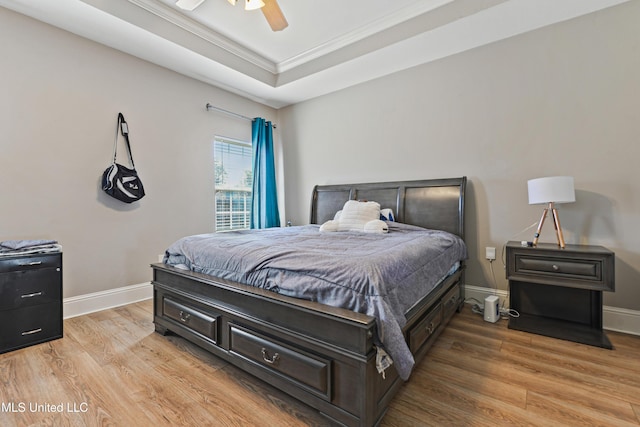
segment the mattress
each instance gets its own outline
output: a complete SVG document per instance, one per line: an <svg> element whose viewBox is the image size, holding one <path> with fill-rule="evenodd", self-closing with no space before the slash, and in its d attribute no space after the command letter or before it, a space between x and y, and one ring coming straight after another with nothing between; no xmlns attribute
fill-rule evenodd
<svg viewBox="0 0 640 427"><path fill-rule="evenodd" d="M204 234L185 237L172 244L165 253L164 260L166 264L265 289L284 295L348 309L375 317L377 322L376 346L389 355L401 377L407 380L415 362L401 331L406 322L405 313L420 299L427 295L455 265L467 257L466 245L457 235L438 230L431 230L390 221L388 234L353 232L322 233L316 225Z"/></svg>

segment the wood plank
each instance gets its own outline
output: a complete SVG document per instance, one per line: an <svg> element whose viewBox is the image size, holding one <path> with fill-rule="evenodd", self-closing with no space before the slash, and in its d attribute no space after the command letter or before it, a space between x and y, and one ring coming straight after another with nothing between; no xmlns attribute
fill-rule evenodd
<svg viewBox="0 0 640 427"><path fill-rule="evenodd" d="M460 411L455 405L456 401L450 401L433 398L441 396L441 392L435 393L420 387L419 391L425 394L420 394L414 390L417 388L412 386L410 391L408 387L400 392L395 398L382 422L382 426L389 426L388 421L394 425L402 426L404 421L414 425L439 427L440 426L463 426L472 424L479 427L495 427L495 422L484 417L470 414L466 411Z"/></svg>
<svg viewBox="0 0 640 427"><path fill-rule="evenodd" d="M640 374L640 363L634 364L629 364L629 356L634 357L640 353L640 348L634 349L630 352L617 348L613 351L602 348L584 345L570 341L559 340L547 337L537 335L533 335L534 337L531 343L534 347L540 350L546 350L556 354L571 358L589 361L602 365L621 368L627 371L632 371L632 375Z"/></svg>
<svg viewBox="0 0 640 427"><path fill-rule="evenodd" d="M95 425L153 425L157 426L224 425L333 426L316 411L177 336L162 336L154 332L151 300L64 321L65 338L0 355L0 402L88 404L86 412L0 412L0 426L44 425L90 426ZM640 425L640 337L608 332L615 349L606 350L508 329L504 319L493 325L467 309L456 315L392 402L381 423L382 427L426 426L493 426L501 424L554 425Z"/></svg>
<svg viewBox="0 0 640 427"><path fill-rule="evenodd" d="M431 358L460 367L465 370L489 377L507 384L516 385L526 389L569 402L580 407L589 408L610 414L623 420L631 421L634 417L628 401L614 399L605 391L591 387L585 387L580 383L560 377L553 372L553 368L549 368L544 364L533 365L529 362L527 353L522 354L522 359L498 352L485 351L477 348L472 348L461 343L457 343L452 350L460 353L456 355L444 352L439 349L433 349L430 354Z"/></svg>
<svg viewBox="0 0 640 427"><path fill-rule="evenodd" d="M476 369L493 377L503 378L506 383L519 384L530 389L536 385L546 388L545 392L552 393L557 389L568 398L586 405L594 406L600 404L602 410L610 410L611 404L602 404L611 400L607 395L591 388L587 390L574 390L570 382L564 387L558 382L556 377L543 372L546 367L542 364L538 366L530 366L519 361L503 358L499 352L489 352L464 346L457 342L455 346L460 352L460 356L456 356L443 352L443 360L449 364L466 363L464 367L468 369ZM430 357L438 357L439 348L431 351ZM627 416L631 415L627 404L623 403L621 407L627 409ZM444 331L447 335L456 332L452 330ZM491 366L496 367L496 370L489 370ZM622 410L619 408L614 408L614 412ZM528 355L524 355L525 360Z"/></svg>
<svg viewBox="0 0 640 427"><path fill-rule="evenodd" d="M632 404L633 409L636 415L637 420L640 424L640 405L638 405Z"/></svg>
<svg viewBox="0 0 640 427"><path fill-rule="evenodd" d="M523 365L541 371L553 378L560 384L564 384L571 387L577 387L589 392L596 390L609 396L609 399L616 398L631 403L640 404L640 376L636 375L624 376L619 369L608 366L600 366L584 360L578 361L531 349L511 347L506 347L502 350L510 360L517 361ZM629 364L638 362L629 360Z"/></svg>
<svg viewBox="0 0 640 427"><path fill-rule="evenodd" d="M584 426L614 426L618 427L633 426L637 426L637 422L622 420L618 418L610 416L601 412L586 408L568 404L559 400L533 392L529 393L527 407L532 413L551 421L556 425L560 425L575 426L579 425Z"/></svg>
<svg viewBox="0 0 640 427"><path fill-rule="evenodd" d="M417 377L422 379L422 389L436 401L451 406L453 410L464 412L475 422L483 420L492 425L529 425L534 421L539 425L554 427L554 423L538 420L538 416L534 417L523 408L492 396L485 391L463 385L453 384L447 380L441 379L422 370L417 371Z"/></svg>
<svg viewBox="0 0 640 427"><path fill-rule="evenodd" d="M477 391L478 393L495 398L509 404L523 409L526 407L527 389L521 386L511 384L487 375L475 373L458 366L444 363L437 360L431 360L424 367L420 369L416 375L422 377L424 381L428 382L431 378L436 378L441 381Z"/></svg>
<svg viewBox="0 0 640 427"><path fill-rule="evenodd" d="M64 391L54 402L74 405L79 408L86 407L86 412L71 413L65 408L64 412L48 415L55 415L57 424L66 416L72 415L75 420L81 419L90 425L122 425L126 424L133 425L138 422L148 422L149 420L136 418L137 412L132 412L128 404L126 390L121 387L119 381L115 382L107 379L102 368L95 357L84 351L76 352L74 346L63 343L63 339L41 349L42 363L49 367L51 374L41 379L54 378L59 381ZM47 414L39 411L32 414L35 418ZM36 418L36 423L41 421Z"/></svg>

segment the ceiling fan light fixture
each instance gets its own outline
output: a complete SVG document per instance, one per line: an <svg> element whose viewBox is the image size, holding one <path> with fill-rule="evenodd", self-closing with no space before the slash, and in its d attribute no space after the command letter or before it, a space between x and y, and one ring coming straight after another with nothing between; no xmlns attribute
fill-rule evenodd
<svg viewBox="0 0 640 427"><path fill-rule="evenodd" d="M185 10L192 11L205 1L203 0L178 0L176 1L176 5L180 8Z"/></svg>
<svg viewBox="0 0 640 427"><path fill-rule="evenodd" d="M287 27L288 23L278 4L276 0L266 0L266 4L261 10L264 16L268 22L271 28L274 32L281 31Z"/></svg>
<svg viewBox="0 0 640 427"><path fill-rule="evenodd" d="M265 6L265 3L261 0L245 0L245 10L254 10L259 9Z"/></svg>
<svg viewBox="0 0 640 427"><path fill-rule="evenodd" d="M237 2L237 0L228 0L228 1L231 5L235 6Z"/></svg>

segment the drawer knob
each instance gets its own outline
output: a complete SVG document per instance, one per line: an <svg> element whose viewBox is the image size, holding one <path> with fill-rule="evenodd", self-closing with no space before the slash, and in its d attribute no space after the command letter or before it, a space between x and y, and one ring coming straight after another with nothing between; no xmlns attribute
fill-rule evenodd
<svg viewBox="0 0 640 427"><path fill-rule="evenodd" d="M552 265L552 267L554 271L558 271L559 269L558 265L554 265L556 264Z"/></svg>
<svg viewBox="0 0 640 427"><path fill-rule="evenodd" d="M181 321L186 323L187 322L188 322L191 316L189 313L185 313L185 312L181 310L179 314L180 318Z"/></svg>
<svg viewBox="0 0 640 427"><path fill-rule="evenodd" d="M272 364L276 363L279 358L279 353L274 353L273 357L270 358L268 355L266 348L263 347L261 350L263 359L266 363L271 364Z"/></svg>

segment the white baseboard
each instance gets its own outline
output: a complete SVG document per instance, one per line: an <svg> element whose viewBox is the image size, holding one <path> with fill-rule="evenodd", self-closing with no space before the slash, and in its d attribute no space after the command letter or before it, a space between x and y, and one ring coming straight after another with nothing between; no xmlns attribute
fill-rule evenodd
<svg viewBox="0 0 640 427"><path fill-rule="evenodd" d="M625 333L635 335L640 335L640 311L604 306L603 309L603 328L607 330ZM487 296L494 295L498 296L500 300L500 305L504 304L505 309L509 306L508 295L507 291L466 284L465 287L465 300L474 299L482 303ZM470 303L475 301L466 301Z"/></svg>
<svg viewBox="0 0 640 427"><path fill-rule="evenodd" d="M150 282L138 284L69 298L63 299L63 307L65 319L137 302L153 298L153 289ZM640 311L604 306L603 311L603 319L604 329L614 331L636 335L640 335ZM482 303L487 296L494 295L499 297L501 307L508 308L508 291L500 290L466 284L465 289L465 299L468 303L473 302L467 300L474 299Z"/></svg>
<svg viewBox="0 0 640 427"><path fill-rule="evenodd" d="M624 309L615 307L605 306L603 308L603 321L604 329L619 332L636 335L640 335L640 311Z"/></svg>
<svg viewBox="0 0 640 427"><path fill-rule="evenodd" d="M465 291L465 301L468 303L475 303L476 301L467 301L471 299L475 299L481 305L484 303L484 299L489 296L494 295L499 297L499 301L500 307L508 308L509 304L508 292L503 290L498 290L491 288L475 286L466 284L464 287Z"/></svg>
<svg viewBox="0 0 640 427"><path fill-rule="evenodd" d="M150 282L139 284L73 297L63 299L63 308L64 318L66 319L124 305L149 299L153 297L153 289Z"/></svg>

